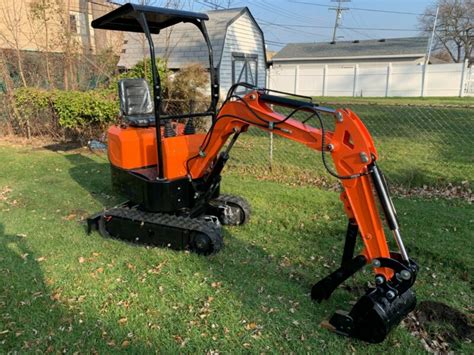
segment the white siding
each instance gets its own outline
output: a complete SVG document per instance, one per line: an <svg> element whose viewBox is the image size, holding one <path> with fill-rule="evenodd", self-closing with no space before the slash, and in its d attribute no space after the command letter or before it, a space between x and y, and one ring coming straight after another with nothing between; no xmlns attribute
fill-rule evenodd
<svg viewBox="0 0 474 355"><path fill-rule="evenodd" d="M266 62L263 39L262 35L254 21L253 22L248 13L245 13L228 27L226 36L219 70L220 80L220 89L221 97L225 96L232 83L232 53L237 52L249 54L256 54L258 57L258 63L257 78L259 87L264 87L266 84Z"/></svg>

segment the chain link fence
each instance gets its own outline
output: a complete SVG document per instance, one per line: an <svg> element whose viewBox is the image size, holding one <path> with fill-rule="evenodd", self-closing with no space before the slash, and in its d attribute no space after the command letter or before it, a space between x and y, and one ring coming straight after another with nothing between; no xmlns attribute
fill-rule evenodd
<svg viewBox="0 0 474 355"><path fill-rule="evenodd" d="M427 186L444 186L450 184L465 184L471 180L474 175L474 108L458 106L428 106L363 104L359 103L333 104L329 103L325 106L338 107L347 107L359 115L373 137L379 154L379 163L390 182L409 187ZM252 127L248 132L240 137L233 150L230 165L242 173L249 173L258 177L299 184L330 184L330 179L321 162L321 153L279 136ZM334 117L325 115L323 119L327 130L334 130ZM302 120L307 119L308 113L297 113L294 118ZM319 127L319 122L312 118L307 124ZM288 114L291 110L282 109L282 114Z"/></svg>
<svg viewBox="0 0 474 355"><path fill-rule="evenodd" d="M9 134L11 134L10 129L10 125L8 125L8 118L7 101L5 96L6 95L0 92L0 107L2 108L0 111L0 138Z"/></svg>

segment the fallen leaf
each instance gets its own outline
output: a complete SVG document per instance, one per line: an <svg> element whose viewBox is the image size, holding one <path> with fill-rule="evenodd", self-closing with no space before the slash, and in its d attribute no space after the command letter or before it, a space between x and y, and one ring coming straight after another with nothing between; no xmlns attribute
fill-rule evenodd
<svg viewBox="0 0 474 355"><path fill-rule="evenodd" d="M128 340L124 340L121 345L124 349L125 348L129 346L130 342Z"/></svg>
<svg viewBox="0 0 474 355"><path fill-rule="evenodd" d="M127 323L128 321L127 317L123 317L119 319L118 322L120 325L123 325Z"/></svg>
<svg viewBox="0 0 474 355"><path fill-rule="evenodd" d="M246 324L245 328L248 330L253 330L257 328L257 324L255 322L251 322L251 323Z"/></svg>
<svg viewBox="0 0 474 355"><path fill-rule="evenodd" d="M72 213L68 215L63 218L65 220L70 221L76 218L77 215L73 213Z"/></svg>

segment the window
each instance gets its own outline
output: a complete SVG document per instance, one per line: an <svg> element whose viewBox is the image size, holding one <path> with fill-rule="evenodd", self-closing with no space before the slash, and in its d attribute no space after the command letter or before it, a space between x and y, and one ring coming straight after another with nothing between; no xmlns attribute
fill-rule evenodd
<svg viewBox="0 0 474 355"><path fill-rule="evenodd" d="M256 54L236 53L232 53L232 83L245 82L253 85L258 86L258 57Z"/></svg>
<svg viewBox="0 0 474 355"><path fill-rule="evenodd" d="M73 33L78 33L78 23L77 18L75 14L70 14L69 17L69 30Z"/></svg>

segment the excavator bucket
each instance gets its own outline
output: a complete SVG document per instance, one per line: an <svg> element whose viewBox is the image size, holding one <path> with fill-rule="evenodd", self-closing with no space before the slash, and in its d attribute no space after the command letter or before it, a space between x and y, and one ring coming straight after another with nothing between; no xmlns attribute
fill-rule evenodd
<svg viewBox="0 0 474 355"><path fill-rule="evenodd" d="M327 328L339 334L360 339L372 343L382 342L393 328L399 324L416 306L416 296L411 287L415 280L418 269L417 265L411 260L408 264L402 262L399 254L392 253L391 258L375 259L374 263L379 267L394 268L394 277L388 281L379 273L375 278L376 287L369 289L358 301L349 312L343 311L336 311L329 321L323 324ZM339 284L360 269L360 265L365 265L365 258L360 255L355 258L353 263L346 264L336 271L313 286L311 297L318 301L329 298L331 294Z"/></svg>
<svg viewBox="0 0 474 355"><path fill-rule="evenodd" d="M389 333L391 329L397 325L415 308L416 302L416 298L415 294L412 290L408 290L391 301L379 293L377 289L371 289L357 302L349 313L342 311L337 311L331 318L329 322L335 332L348 336L356 338L373 343L378 343L383 341Z"/></svg>

